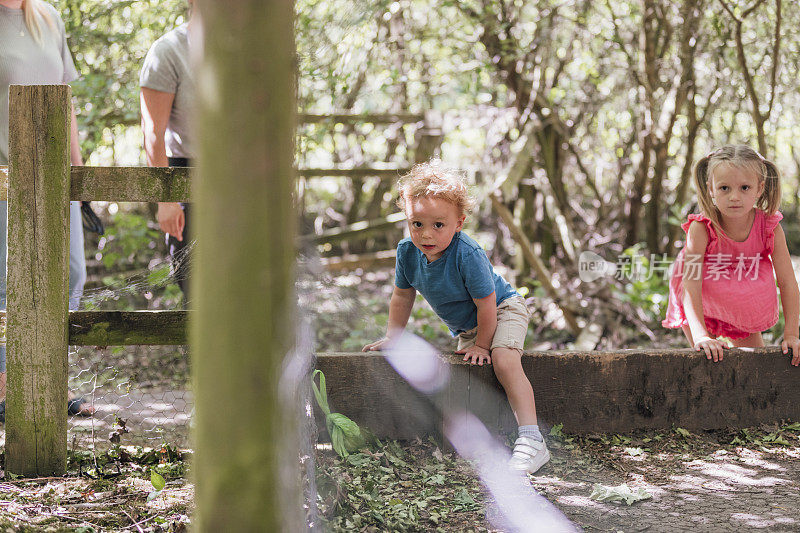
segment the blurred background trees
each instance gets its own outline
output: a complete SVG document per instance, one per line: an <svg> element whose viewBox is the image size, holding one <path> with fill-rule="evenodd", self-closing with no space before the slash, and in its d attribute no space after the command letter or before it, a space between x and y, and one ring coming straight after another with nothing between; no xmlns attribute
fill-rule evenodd
<svg viewBox="0 0 800 533"><path fill-rule="evenodd" d="M509 265L518 287L549 302L518 241L493 211L488 195L497 194L529 241L563 300L558 304L612 330L614 322L634 322L640 331L654 328L666 301L663 279L581 282L576 274L579 252L592 250L612 263L637 255L652 265L661 254L673 256L682 244L681 222L696 209L691 172L694 160L725 143L748 143L778 163L784 175L784 227L793 253L799 248L798 199L800 98L795 88L800 62L800 10L787 0L538 0L374 0L370 2L300 0L296 2L299 112L317 114L408 114L425 116L425 120L381 124L316 120L298 126L297 168L407 167L419 158L419 138L433 127L442 133L435 151L446 162L470 172L481 204L469 227L498 263ZM138 119L138 71L147 48L159 36L185 19L185 0L99 1L61 0L55 3L64 16L81 80L74 85L85 154L90 164L143 164ZM361 175L300 179L304 232L320 232L395 213L392 180ZM364 242L327 245L319 250L328 255L392 248L403 232L400 225Z"/></svg>

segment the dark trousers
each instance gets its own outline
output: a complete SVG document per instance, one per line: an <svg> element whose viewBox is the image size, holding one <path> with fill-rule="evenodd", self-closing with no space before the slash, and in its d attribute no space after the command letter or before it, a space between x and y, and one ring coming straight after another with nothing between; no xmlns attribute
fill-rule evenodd
<svg viewBox="0 0 800 533"><path fill-rule="evenodd" d="M170 257L173 264L174 275L178 284L184 295L184 307L186 307L190 299L189 292L189 282L191 242L190 219L190 207L188 203L182 203L185 217L185 224L182 235L183 240L179 241L173 236L167 233L166 240ZM168 164L172 167L187 167L191 166L191 161L186 158L168 158Z"/></svg>

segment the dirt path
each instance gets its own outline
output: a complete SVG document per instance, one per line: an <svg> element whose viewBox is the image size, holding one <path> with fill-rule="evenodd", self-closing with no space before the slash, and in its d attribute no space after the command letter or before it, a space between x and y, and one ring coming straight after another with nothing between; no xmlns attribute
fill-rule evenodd
<svg viewBox="0 0 800 533"><path fill-rule="evenodd" d="M799 531L800 524L800 446L763 451L740 447L730 450L720 449L709 454L665 452L649 453L631 447L632 453L621 450L598 456L575 455L565 450L555 450L553 462L532 479L534 487L559 507L568 517L588 531L661 531L686 532L711 531L718 532L763 529L771 531ZM594 483L614 486L626 482L631 488L642 487L654 497L631 505L597 502L589 498Z"/></svg>
<svg viewBox="0 0 800 533"><path fill-rule="evenodd" d="M78 450L90 450L93 442L96 449L103 450L110 446L109 435L115 429L114 424L117 417L125 420L128 432L121 437L121 444L127 444L156 447L165 442L182 449L189 448L190 421L193 405L192 392L184 390L163 390L155 389L126 391L113 389L109 390L97 389L93 396L89 393L83 397L96 408L95 417L70 417L68 439L70 448ZM5 443L5 428L0 425L0 447Z"/></svg>
<svg viewBox="0 0 800 533"><path fill-rule="evenodd" d="M129 433L122 436L122 443L146 446L159 446L163 441L181 448L189 448L190 421L193 405L192 392L183 390L154 390L140 391L97 390L94 400L96 415L90 418L72 417L70 421L70 442L77 438L76 444L79 448L91 442L92 428L94 428L95 441L98 447L107 447L109 434L114 430L114 421L118 417L124 420ZM88 401L92 401L91 396L84 396Z"/></svg>

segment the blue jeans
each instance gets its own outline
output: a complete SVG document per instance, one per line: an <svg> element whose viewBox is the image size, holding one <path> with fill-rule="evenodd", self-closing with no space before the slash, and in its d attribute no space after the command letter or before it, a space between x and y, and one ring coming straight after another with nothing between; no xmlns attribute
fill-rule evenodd
<svg viewBox="0 0 800 533"><path fill-rule="evenodd" d="M69 265L69 309L78 309L86 280L86 268L84 250L84 240L82 220L80 209L80 202L70 202L70 242ZM0 201L0 309L5 311L6 305L7 225L7 201ZM0 347L0 372L6 372L6 347L4 343Z"/></svg>

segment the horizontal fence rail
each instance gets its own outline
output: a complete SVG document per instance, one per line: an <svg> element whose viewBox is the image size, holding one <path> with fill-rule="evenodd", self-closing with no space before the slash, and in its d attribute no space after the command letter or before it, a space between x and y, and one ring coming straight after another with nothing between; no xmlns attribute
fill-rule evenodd
<svg viewBox="0 0 800 533"><path fill-rule="evenodd" d="M190 175L193 170L189 167L106 167L72 166L71 171L70 200L79 201L173 202L189 201L191 185ZM321 168L296 169L297 177L308 178L337 177L376 177L382 179L397 179L411 169L407 166L387 167ZM8 166L0 166L0 200L8 200Z"/></svg>
<svg viewBox="0 0 800 533"><path fill-rule="evenodd" d="M190 311L69 311L69 344L81 346L157 345L183 345L188 343L187 329Z"/></svg>
<svg viewBox="0 0 800 533"><path fill-rule="evenodd" d="M347 254L337 257L321 258L320 261L322 267L331 272L340 272L358 269L375 268L391 267L395 266L396 260L396 249L360 254Z"/></svg>
<svg viewBox="0 0 800 533"><path fill-rule="evenodd" d="M334 177L377 177L383 179L396 179L409 171L411 167L405 166L384 167L363 167L341 168L309 168L297 169L297 176L305 178Z"/></svg>
<svg viewBox="0 0 800 533"><path fill-rule="evenodd" d="M73 346L102 346L151 345L184 345L188 343L188 334L187 330L191 311L179 310L175 311L68 311L68 343ZM6 311L0 311L0 319L6 319Z"/></svg>
<svg viewBox="0 0 800 533"><path fill-rule="evenodd" d="M425 114L419 113L379 113L375 114L298 114L298 122L302 124L315 124L320 123L327 124L331 123L350 124L366 123L371 124L393 124L398 122L407 123L415 123L424 121L426 119Z"/></svg>
<svg viewBox="0 0 800 533"><path fill-rule="evenodd" d="M93 201L154 202L175 202L188 201L190 197L190 168L174 167L104 167L72 166L71 177L70 200Z"/></svg>
<svg viewBox="0 0 800 533"><path fill-rule="evenodd" d="M345 226L329 229L318 234L304 235L303 240L317 243L318 244L339 242L356 238L365 238L376 233L379 233L396 226L407 218L404 213L394 213L384 217L367 221L361 221Z"/></svg>

